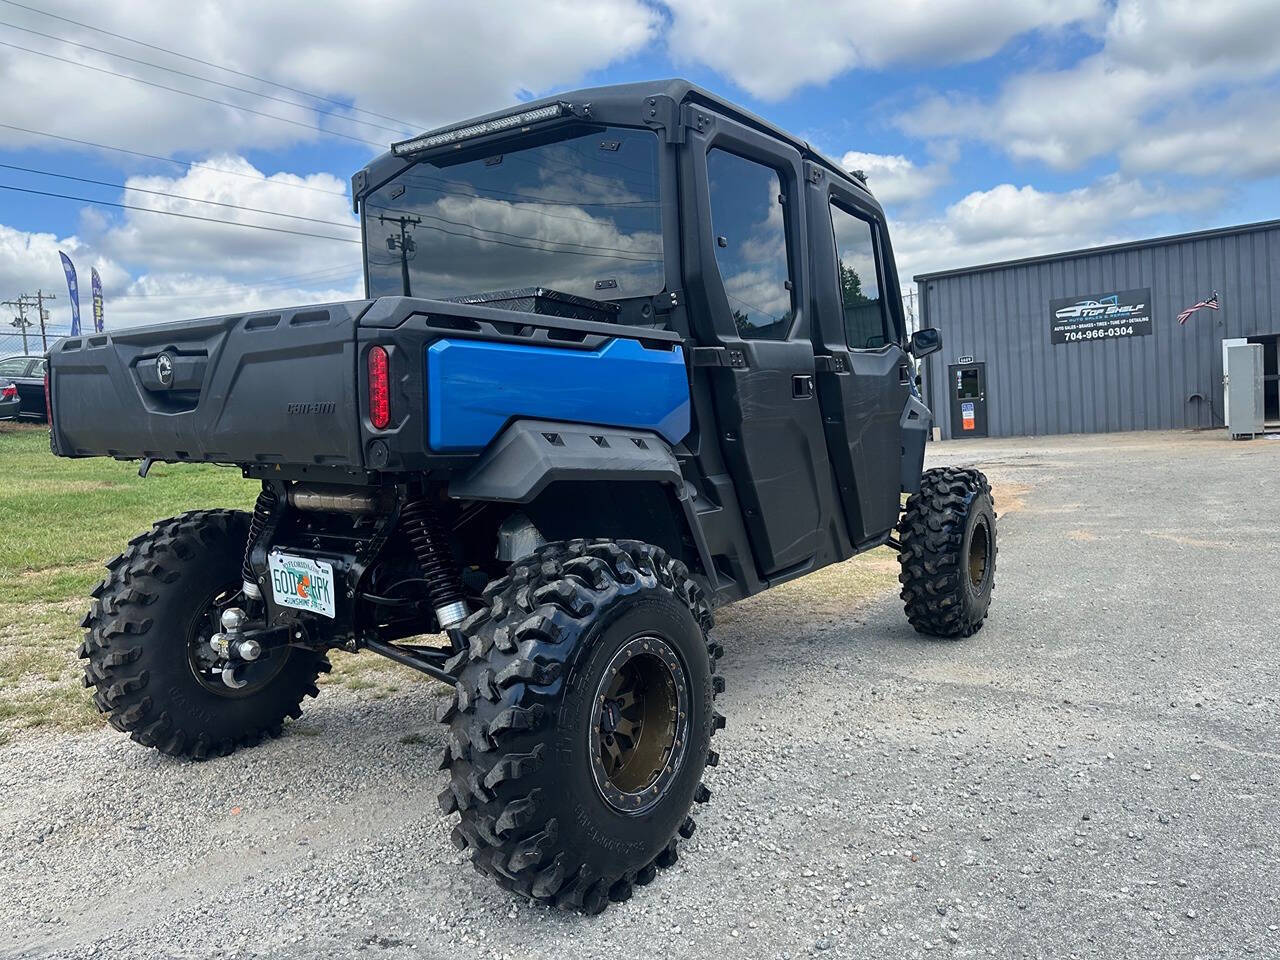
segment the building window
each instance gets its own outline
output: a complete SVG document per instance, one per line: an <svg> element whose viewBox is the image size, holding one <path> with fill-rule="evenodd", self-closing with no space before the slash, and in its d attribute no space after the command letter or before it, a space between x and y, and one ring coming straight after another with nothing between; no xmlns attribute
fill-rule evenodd
<svg viewBox="0 0 1280 960"><path fill-rule="evenodd" d="M833 204L831 210L838 259L839 283L847 345L852 349L877 349L889 342L889 326L879 278L875 231L873 223L854 215Z"/></svg>
<svg viewBox="0 0 1280 960"><path fill-rule="evenodd" d="M707 159L716 260L739 335L744 338L782 340L788 336L794 315L793 294L789 266L781 183L776 170L719 149L710 150Z"/></svg>

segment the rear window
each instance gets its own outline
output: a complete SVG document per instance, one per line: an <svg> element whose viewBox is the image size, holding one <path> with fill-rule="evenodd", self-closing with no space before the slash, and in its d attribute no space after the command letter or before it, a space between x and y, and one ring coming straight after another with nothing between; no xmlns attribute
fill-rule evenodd
<svg viewBox="0 0 1280 960"><path fill-rule="evenodd" d="M540 286L603 301L653 295L665 289L659 193L659 148L652 131L610 127L526 147L508 146L490 155L447 166L442 159L420 161L369 195L363 205L370 295L401 295L439 299Z"/></svg>

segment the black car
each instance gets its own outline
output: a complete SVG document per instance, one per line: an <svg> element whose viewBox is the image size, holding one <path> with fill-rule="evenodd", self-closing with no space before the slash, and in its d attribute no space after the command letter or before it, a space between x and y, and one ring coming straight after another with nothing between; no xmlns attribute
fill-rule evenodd
<svg viewBox="0 0 1280 960"><path fill-rule="evenodd" d="M15 411L8 412L4 399L0 398L0 419L18 418L40 420L46 420L46 409L44 393L44 379L47 360L42 356L19 355L0 359L0 383L11 382L16 385L19 403Z"/></svg>
<svg viewBox="0 0 1280 960"><path fill-rule="evenodd" d="M0 421L17 419L20 407L20 400L16 384L10 380L0 380Z"/></svg>

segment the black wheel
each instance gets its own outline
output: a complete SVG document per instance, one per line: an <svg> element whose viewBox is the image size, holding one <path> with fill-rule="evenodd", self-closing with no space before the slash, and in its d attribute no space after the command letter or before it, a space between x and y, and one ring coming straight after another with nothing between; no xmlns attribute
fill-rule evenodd
<svg viewBox="0 0 1280 960"><path fill-rule="evenodd" d="M944 638L969 637L981 627L987 614L994 585L996 554L996 515L988 481L979 470L949 467L924 471L920 491L909 498L898 528L901 549L899 553L901 592L909 622L921 633Z"/></svg>
<svg viewBox="0 0 1280 960"><path fill-rule="evenodd" d="M701 779L705 765L719 763L709 740L725 723L712 704L725 685L714 669L722 649L706 637L712 623L709 604L683 564L642 542L578 541L546 546L517 564L484 592L489 606L461 624L468 647L457 655L458 684L439 716L450 728L441 765L451 777L439 800L444 811L461 813L452 837L459 848L471 850L473 865L511 891L541 902L594 913L623 898L677 860L677 836L692 836L691 805L711 798Z"/></svg>
<svg viewBox="0 0 1280 960"><path fill-rule="evenodd" d="M110 723L137 742L173 756L203 758L228 754L239 747L257 744L266 735L279 737L285 717L298 718L303 697L317 695L316 676L330 667L322 655L297 648L282 648L238 670L239 687L234 689L222 681L220 664L207 641L218 630L222 609L240 602L241 563L249 527L249 515L228 509L190 512L155 524L151 531L134 538L126 551L107 563L109 574L93 591L94 603L81 625L89 629L78 655L85 660L85 687L94 687L94 702Z"/></svg>

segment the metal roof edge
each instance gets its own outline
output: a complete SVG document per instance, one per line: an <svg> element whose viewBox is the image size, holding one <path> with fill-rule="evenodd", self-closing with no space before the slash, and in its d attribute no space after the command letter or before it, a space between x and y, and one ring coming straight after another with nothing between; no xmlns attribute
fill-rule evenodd
<svg viewBox="0 0 1280 960"><path fill-rule="evenodd" d="M1055 253L943 270L913 275L912 280L918 283L947 277L978 273L1001 269L1045 263L1115 252L1121 250L1141 249L1223 236L1238 235L1280 228L1280 219L1268 220L1146 239L1115 243Z"/></svg>

